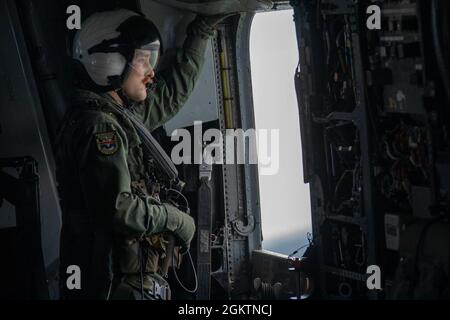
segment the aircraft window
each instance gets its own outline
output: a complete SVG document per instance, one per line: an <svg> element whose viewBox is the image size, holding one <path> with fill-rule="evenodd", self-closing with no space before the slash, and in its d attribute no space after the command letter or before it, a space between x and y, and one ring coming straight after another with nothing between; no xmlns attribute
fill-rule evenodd
<svg viewBox="0 0 450 320"><path fill-rule="evenodd" d="M301 246L308 243L307 233L311 232L311 213L309 185L303 183L303 170L298 112L294 81L294 74L298 61L298 49L292 10L285 10L266 13L259 13L255 15L252 25L250 37L250 52L256 129L279 130L279 168L277 173L273 175L263 175L261 164L259 166L259 181L263 238L262 248L268 250L288 255ZM300 250L298 254L302 254L305 250Z"/></svg>

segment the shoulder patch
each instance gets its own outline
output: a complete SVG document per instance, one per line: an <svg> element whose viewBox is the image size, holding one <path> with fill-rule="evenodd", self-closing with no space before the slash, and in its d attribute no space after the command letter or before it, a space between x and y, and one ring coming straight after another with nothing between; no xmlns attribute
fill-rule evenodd
<svg viewBox="0 0 450 320"><path fill-rule="evenodd" d="M95 134L97 147L101 154L108 155L112 155L117 152L119 146L118 143L117 135L116 131L111 131L107 132L104 132Z"/></svg>

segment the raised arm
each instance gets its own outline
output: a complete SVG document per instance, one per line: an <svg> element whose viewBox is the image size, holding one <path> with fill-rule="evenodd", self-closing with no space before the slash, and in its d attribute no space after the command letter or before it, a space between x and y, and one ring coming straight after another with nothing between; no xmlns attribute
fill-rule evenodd
<svg viewBox="0 0 450 320"><path fill-rule="evenodd" d="M209 41L215 34L213 27L209 20L198 15L190 24L187 29L187 35L182 48L178 50L174 60L169 68L157 74L156 84L148 91L148 95L145 101L135 106L134 111L141 119L148 128L152 130L163 124L175 115L180 109L186 101L193 90L204 62L204 57L207 45Z"/></svg>

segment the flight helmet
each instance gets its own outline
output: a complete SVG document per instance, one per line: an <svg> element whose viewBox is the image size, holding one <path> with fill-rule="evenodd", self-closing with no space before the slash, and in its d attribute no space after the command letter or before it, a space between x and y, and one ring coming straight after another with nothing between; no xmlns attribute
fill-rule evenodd
<svg viewBox="0 0 450 320"><path fill-rule="evenodd" d="M156 26L142 15L126 9L100 12L94 14L84 21L81 28L74 37L72 55L78 75L82 83L90 89L96 92L104 92L119 89L126 78L136 53L145 50L150 51L149 63L154 70L158 62L161 49L161 38Z"/></svg>

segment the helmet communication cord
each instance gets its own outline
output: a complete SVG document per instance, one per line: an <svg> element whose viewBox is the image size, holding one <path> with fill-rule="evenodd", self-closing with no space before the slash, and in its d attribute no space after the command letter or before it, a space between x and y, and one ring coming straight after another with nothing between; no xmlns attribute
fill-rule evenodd
<svg viewBox="0 0 450 320"><path fill-rule="evenodd" d="M187 252L191 264L194 276L195 282L195 284L194 289L190 289L186 288L179 278L175 267L173 267L173 271L176 279L178 283L183 289L184 290L189 293L194 293L197 291L198 287L198 279L197 274L193 261L192 257L189 250ZM173 255L173 265L175 265L175 260Z"/></svg>

